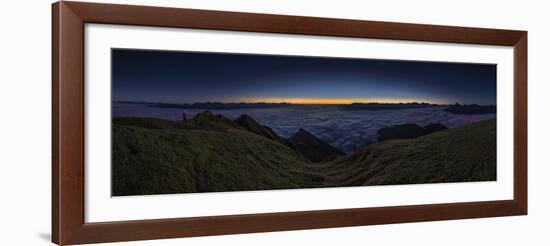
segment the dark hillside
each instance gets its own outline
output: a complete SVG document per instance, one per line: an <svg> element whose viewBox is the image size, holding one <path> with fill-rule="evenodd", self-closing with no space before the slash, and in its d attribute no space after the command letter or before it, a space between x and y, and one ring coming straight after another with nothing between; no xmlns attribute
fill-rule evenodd
<svg viewBox="0 0 550 246"><path fill-rule="evenodd" d="M389 127L382 128L378 132L379 135L378 140L379 142L392 139L407 139L416 138L431 133L448 129L448 128L441 124L436 123L430 124L424 127L421 127L415 124L408 124L396 125Z"/></svg>
<svg viewBox="0 0 550 246"><path fill-rule="evenodd" d="M192 119L190 119L183 123L184 128L198 129L213 130L217 130L226 131L230 129L241 129L241 127L237 124L231 120L219 114L215 115L209 111L205 111L195 115Z"/></svg>
<svg viewBox="0 0 550 246"><path fill-rule="evenodd" d="M182 126L176 122L168 120L153 118L128 117L117 117L112 119L112 123L115 125L124 125L141 127L149 129L161 129L176 128Z"/></svg>
<svg viewBox="0 0 550 246"><path fill-rule="evenodd" d="M234 122L238 124L240 126L248 131L259 135L275 141L283 143L285 140L276 134L271 128L261 125L254 120L254 119L247 115L241 115L241 116L237 118Z"/></svg>
<svg viewBox="0 0 550 246"><path fill-rule="evenodd" d="M204 112L185 122L176 122L144 118L114 118L112 130L112 194L116 196L200 192L212 192L350 186L479 181L496 180L496 120L489 120L454 129L445 130L410 139L390 140L369 145L358 151L347 156L318 139L303 128L288 140L288 145L272 139L276 134L272 135L255 125L253 119L245 119L247 124L238 124L226 118Z"/></svg>
<svg viewBox="0 0 550 246"><path fill-rule="evenodd" d="M134 195L241 190L285 189L322 186L318 182L324 180L323 176L309 171L302 156L286 146L263 137L240 130L228 131L229 132L188 129L168 129L156 130L124 125L113 125L113 184L112 189L113 195Z"/></svg>
<svg viewBox="0 0 550 246"><path fill-rule="evenodd" d="M371 185L409 184L449 182L488 181L496 180L496 120L493 119L469 125L464 127L437 132L413 139L401 140L392 140L370 145L354 154L326 163L322 164L320 171L330 176L334 185L354 186Z"/></svg>
<svg viewBox="0 0 550 246"><path fill-rule="evenodd" d="M333 147L324 142L305 130L301 128L299 131L288 139L289 145L300 153L304 155L307 159L313 162L317 162L321 161L330 157L334 159L335 156L341 156L345 154L336 148Z"/></svg>

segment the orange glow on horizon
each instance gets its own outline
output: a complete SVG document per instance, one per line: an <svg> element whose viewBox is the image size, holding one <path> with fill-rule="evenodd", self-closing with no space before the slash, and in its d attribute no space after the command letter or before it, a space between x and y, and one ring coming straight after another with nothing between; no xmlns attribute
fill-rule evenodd
<svg viewBox="0 0 550 246"><path fill-rule="evenodd" d="M255 98L251 99L241 100L241 102L252 103L285 103L303 105L348 105L354 103L385 103L389 104L410 103L416 102L419 103L442 104L446 104L444 103L433 100L411 99L396 99L392 98L380 99L354 99L332 98Z"/></svg>

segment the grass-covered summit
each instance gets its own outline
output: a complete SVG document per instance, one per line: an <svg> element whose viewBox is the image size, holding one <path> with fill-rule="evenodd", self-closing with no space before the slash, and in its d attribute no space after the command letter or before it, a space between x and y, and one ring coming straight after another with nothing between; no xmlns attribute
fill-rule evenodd
<svg viewBox="0 0 550 246"><path fill-rule="evenodd" d="M150 118L114 118L112 130L112 192L114 196L199 192L209 192L257 190L372 185L496 180L496 120L490 120L455 129L444 130L408 140L390 140L370 145L348 155L340 153L316 162L301 148L297 148L290 140L278 136L272 130L257 123L250 116L242 116L234 121L205 111L184 122L179 122ZM297 132L301 136L307 136L309 140L304 143L308 151L326 154L330 152L325 143L309 144L314 135Z"/></svg>
<svg viewBox="0 0 550 246"><path fill-rule="evenodd" d="M390 140L371 145L348 156L323 164L318 171L330 177L331 182L335 185L348 186L377 185L410 184L452 182L487 181L496 180L496 119L476 123L459 128L440 131L422 136L414 139L406 139Z"/></svg>

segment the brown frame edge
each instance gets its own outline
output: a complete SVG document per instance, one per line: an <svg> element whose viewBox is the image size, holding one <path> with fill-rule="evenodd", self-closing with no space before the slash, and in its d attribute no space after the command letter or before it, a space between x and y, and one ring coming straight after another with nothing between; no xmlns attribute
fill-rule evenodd
<svg viewBox="0 0 550 246"><path fill-rule="evenodd" d="M52 241L61 245L169 238L323 228L443 220L522 215L527 215L527 31L520 31L428 25L309 17L153 7L60 1L52 5ZM84 216L84 23L95 23L223 30L366 38L512 46L514 51L514 200L404 206L347 209L239 215L92 223L85 223Z"/></svg>

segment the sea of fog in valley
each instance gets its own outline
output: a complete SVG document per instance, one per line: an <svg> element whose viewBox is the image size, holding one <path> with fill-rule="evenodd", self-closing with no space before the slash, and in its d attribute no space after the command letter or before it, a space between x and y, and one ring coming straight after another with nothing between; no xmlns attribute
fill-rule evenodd
<svg viewBox="0 0 550 246"><path fill-rule="evenodd" d="M292 135L302 128L313 134L327 143L345 152L351 152L363 146L376 141L377 137L377 131L381 128L399 124L412 123L422 126L432 123L440 123L449 128L454 128L483 120L496 118L496 114L465 115L457 115L443 111L446 107L436 107L405 109L381 110L342 110L339 106L321 105L302 105L298 106L278 107L271 108L208 110L215 114L220 114L233 120L243 114L247 114L263 125L270 127L279 135L286 138ZM149 117L173 120L182 120L182 111L190 118L196 114L205 111L204 109L187 109L154 107L149 104L133 103L112 103L112 117Z"/></svg>

